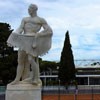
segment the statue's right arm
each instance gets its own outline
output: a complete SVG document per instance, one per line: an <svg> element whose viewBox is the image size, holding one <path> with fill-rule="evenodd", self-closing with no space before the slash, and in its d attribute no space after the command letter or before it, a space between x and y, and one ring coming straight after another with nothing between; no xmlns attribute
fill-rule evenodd
<svg viewBox="0 0 100 100"><path fill-rule="evenodd" d="M22 33L24 29L25 19L23 18L20 25L18 29L15 29L17 30L13 33L23 34Z"/></svg>

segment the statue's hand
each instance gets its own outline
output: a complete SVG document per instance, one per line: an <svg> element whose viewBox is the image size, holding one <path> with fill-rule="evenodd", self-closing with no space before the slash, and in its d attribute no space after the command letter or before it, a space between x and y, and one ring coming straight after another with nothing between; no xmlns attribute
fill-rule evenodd
<svg viewBox="0 0 100 100"><path fill-rule="evenodd" d="M39 35L35 34L35 38L33 39L35 39L33 45L32 43L32 48L36 48L37 47L36 42L38 36Z"/></svg>
<svg viewBox="0 0 100 100"><path fill-rule="evenodd" d="M38 34L37 32L35 36L36 38L40 36L39 32Z"/></svg>
<svg viewBox="0 0 100 100"><path fill-rule="evenodd" d="M41 32L38 32L40 33L37 33L37 37L48 36L52 36L52 33L46 32L48 33L43 32L45 33Z"/></svg>
<svg viewBox="0 0 100 100"><path fill-rule="evenodd" d="M10 47L14 47L9 43L6 44Z"/></svg>
<svg viewBox="0 0 100 100"><path fill-rule="evenodd" d="M44 36L43 33L40 32L36 34L36 37Z"/></svg>
<svg viewBox="0 0 100 100"><path fill-rule="evenodd" d="M35 42L33 45L32 43L32 48L35 49L37 47Z"/></svg>

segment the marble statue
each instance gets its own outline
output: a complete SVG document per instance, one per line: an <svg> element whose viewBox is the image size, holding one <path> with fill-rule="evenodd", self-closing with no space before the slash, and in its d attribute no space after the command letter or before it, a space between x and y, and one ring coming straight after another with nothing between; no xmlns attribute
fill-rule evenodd
<svg viewBox="0 0 100 100"><path fill-rule="evenodd" d="M10 35L7 41L7 44L10 46L17 47L19 48L18 53L18 64L17 68L16 77L14 81L9 84L13 85L21 83L27 83L35 85L40 85L42 84L40 78L39 66L38 57L43 55L46 54L51 47L52 34L53 34L51 27L48 24L45 19L42 18L37 15L37 11L38 9L37 5L33 4L31 4L30 6L29 4L28 12L30 16L28 17L23 18L21 24L17 30ZM42 31L41 29L42 27ZM30 70L31 68L31 72Z"/></svg>

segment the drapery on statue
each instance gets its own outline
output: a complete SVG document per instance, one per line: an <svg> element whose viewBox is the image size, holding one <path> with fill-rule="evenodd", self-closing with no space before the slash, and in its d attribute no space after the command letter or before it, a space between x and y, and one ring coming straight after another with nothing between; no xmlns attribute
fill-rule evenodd
<svg viewBox="0 0 100 100"><path fill-rule="evenodd" d="M12 85L20 83L27 83L35 85L41 85L42 83L40 79L39 64L38 60L38 56L44 55L44 54L48 52L48 51L51 47L51 43L52 35L53 34L52 30L45 20L46 19L40 18L42 17L37 16L37 12L38 8L37 5L33 4L31 4L28 9L28 10L30 17L27 17L23 18L20 26L17 30L10 35L7 41L7 44L10 46L17 47L19 48L18 53L18 64L17 68L16 77L14 81L10 83ZM43 28L43 30L40 29ZM31 69L32 71L29 70ZM31 76L30 74L31 72Z"/></svg>

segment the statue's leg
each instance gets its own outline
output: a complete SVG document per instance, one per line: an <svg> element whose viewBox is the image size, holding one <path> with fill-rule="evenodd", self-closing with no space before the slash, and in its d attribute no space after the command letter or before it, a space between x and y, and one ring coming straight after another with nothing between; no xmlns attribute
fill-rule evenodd
<svg viewBox="0 0 100 100"><path fill-rule="evenodd" d="M16 77L14 81L10 83L12 85L17 84L20 80L22 76L22 74L24 70L24 66L25 58L26 54L25 51L23 51L19 50L18 53L18 64L17 68Z"/></svg>
<svg viewBox="0 0 100 100"><path fill-rule="evenodd" d="M24 69L22 77L22 80L26 79L30 77L30 64L28 60L28 55L26 55L25 62Z"/></svg>
<svg viewBox="0 0 100 100"><path fill-rule="evenodd" d="M41 83L40 77L39 66L38 59L39 58L35 57L29 55L29 60L31 64L32 72L32 84L36 84L37 85Z"/></svg>

